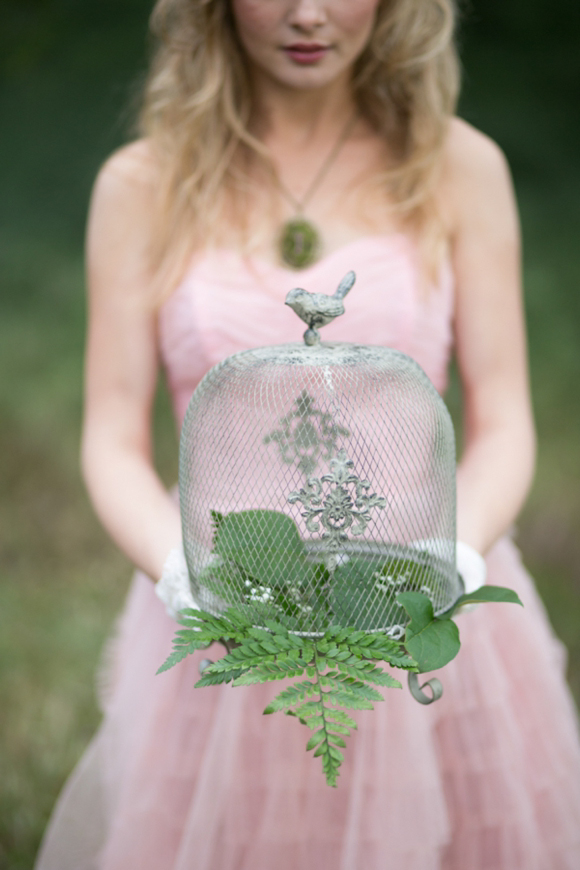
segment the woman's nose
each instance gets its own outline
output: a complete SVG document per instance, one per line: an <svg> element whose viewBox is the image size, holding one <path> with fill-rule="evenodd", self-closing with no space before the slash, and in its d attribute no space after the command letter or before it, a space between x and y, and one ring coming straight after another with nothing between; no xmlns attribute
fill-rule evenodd
<svg viewBox="0 0 580 870"><path fill-rule="evenodd" d="M319 27L325 23L327 19L324 0L295 0L290 11L288 22L291 26L306 32L311 31Z"/></svg>

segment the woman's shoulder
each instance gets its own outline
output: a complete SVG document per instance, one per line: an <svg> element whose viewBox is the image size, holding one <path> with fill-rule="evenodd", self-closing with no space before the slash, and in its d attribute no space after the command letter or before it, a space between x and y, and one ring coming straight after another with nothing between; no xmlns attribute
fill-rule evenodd
<svg viewBox="0 0 580 870"><path fill-rule="evenodd" d="M455 116L450 123L444 149L444 159L449 168L466 171L481 170L494 171L505 163L505 156L501 148L493 139L464 120Z"/></svg>
<svg viewBox="0 0 580 870"><path fill-rule="evenodd" d="M121 147L111 154L100 168L94 186L94 197L133 199L142 202L144 198L150 197L155 192L160 170L159 163L151 144L147 139L139 139Z"/></svg>
<svg viewBox="0 0 580 870"><path fill-rule="evenodd" d="M98 177L105 176L112 176L129 183L137 184L153 180L159 171L159 162L151 142L144 137L133 141L115 150L106 160L102 166Z"/></svg>
<svg viewBox="0 0 580 870"><path fill-rule="evenodd" d="M151 147L146 140L139 140L123 147L112 154L101 167L94 185L89 212L87 243L89 267L102 267L105 263L118 272L134 267L148 248L153 237L157 204L157 180L159 172Z"/></svg>
<svg viewBox="0 0 580 870"><path fill-rule="evenodd" d="M450 124L443 151L442 169L438 192L439 203L446 220L452 229L471 212L473 214L488 203L492 205L511 191L511 179L507 160L500 146L488 136L460 118L453 118Z"/></svg>
<svg viewBox="0 0 580 870"><path fill-rule="evenodd" d="M141 139L119 148L102 165L95 181L90 204L89 229L96 227L106 230L123 224L134 227L137 232L147 231L156 206L156 196L158 188L159 166L150 143L146 139Z"/></svg>

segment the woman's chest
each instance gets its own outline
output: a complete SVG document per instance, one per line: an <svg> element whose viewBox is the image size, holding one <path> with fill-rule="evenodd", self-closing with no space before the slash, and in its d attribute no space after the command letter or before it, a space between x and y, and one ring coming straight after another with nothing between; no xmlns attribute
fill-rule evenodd
<svg viewBox="0 0 580 870"><path fill-rule="evenodd" d="M443 390L451 342L451 323L453 299L451 273L444 268L439 285L421 291L418 285L418 271L413 246L404 235L363 236L341 247L308 269L296 273L256 259L248 260L235 251L215 250L196 258L182 283L160 311L160 351L174 399L177 417L182 418L193 389L209 368L232 354L248 348L300 340L305 327L284 301L289 290L298 285L311 292L332 294L347 271L354 269L358 279L345 301L345 314L322 329L323 340L345 341L394 347L416 359L439 389Z"/></svg>

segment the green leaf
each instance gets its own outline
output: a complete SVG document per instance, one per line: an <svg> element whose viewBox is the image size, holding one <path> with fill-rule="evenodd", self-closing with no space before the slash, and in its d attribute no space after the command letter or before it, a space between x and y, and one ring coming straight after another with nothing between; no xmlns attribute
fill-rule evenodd
<svg viewBox="0 0 580 870"><path fill-rule="evenodd" d="M320 728L325 727L325 719L319 715L314 715L310 713L304 716L301 713L302 708L300 707L293 711L286 711L286 715L291 715L296 717L311 730L315 730ZM317 706L320 713L320 705Z"/></svg>
<svg viewBox="0 0 580 870"><path fill-rule="evenodd" d="M245 672L239 677L235 679L234 686L248 685L283 679L289 677L296 677L302 675L304 671L304 667L300 668L292 668L274 662L255 667L250 670Z"/></svg>
<svg viewBox="0 0 580 870"><path fill-rule="evenodd" d="M353 628L345 628L335 625L330 627L327 631L325 636L330 639L334 639L337 644L339 644L346 640L353 632Z"/></svg>
<svg viewBox="0 0 580 870"><path fill-rule="evenodd" d="M407 628L406 638L415 634L427 627L434 619L434 614L432 602L427 595L417 592L404 592L398 594L397 600L405 609L411 620Z"/></svg>
<svg viewBox="0 0 580 870"><path fill-rule="evenodd" d="M230 671L224 671L216 672L212 671L210 667L206 667L202 676L195 684L195 688L200 688L212 686L234 681L241 673L240 669L233 669Z"/></svg>
<svg viewBox="0 0 580 870"><path fill-rule="evenodd" d="M341 762L345 759L342 753L337 749L329 745L328 750L329 753L336 761Z"/></svg>
<svg viewBox="0 0 580 870"><path fill-rule="evenodd" d="M326 711L325 716L327 720L340 724L355 731L358 727L356 721L344 711L339 709L330 708ZM332 724L330 728L335 727Z"/></svg>
<svg viewBox="0 0 580 870"><path fill-rule="evenodd" d="M290 517L280 512L263 510L249 510L229 514L222 518L217 529L214 548L215 552L226 560L232 560L264 586L275 586L295 581L299 568L297 560L302 564L306 556L305 548L295 523Z"/></svg>
<svg viewBox="0 0 580 870"><path fill-rule="evenodd" d="M274 712L284 710L296 706L307 697L314 695L318 693L318 685L309 681L303 681L287 688L277 695L264 710L264 714L269 714ZM304 715L303 708L301 708L301 715ZM315 707L315 711L318 712L318 707Z"/></svg>
<svg viewBox="0 0 580 870"><path fill-rule="evenodd" d="M411 618L406 630L405 645L408 651L416 661L420 672L435 670L441 668L456 656L460 648L459 632L454 622L448 619L438 619L434 617L432 604L429 598L421 593L408 592L398 594L398 599Z"/></svg>
<svg viewBox="0 0 580 870"><path fill-rule="evenodd" d="M246 618L237 611L231 608L225 614L218 617L201 610L183 610L179 622L185 627L177 632L176 637L180 637L185 632L190 631L192 640L198 640L200 647L222 638L239 640L244 637L251 624Z"/></svg>
<svg viewBox="0 0 580 870"><path fill-rule="evenodd" d="M189 654L190 650L186 647L185 648L177 649L172 652L166 660L159 668L156 673L156 675L161 673L169 669L185 658Z"/></svg>
<svg viewBox="0 0 580 870"><path fill-rule="evenodd" d="M379 702L384 700L383 696L375 689L359 680L354 680L350 677L345 675L338 675L337 679L328 674L319 676L321 685L330 687L334 691L345 693L351 696L355 699L364 699Z"/></svg>
<svg viewBox="0 0 580 870"><path fill-rule="evenodd" d="M401 683L380 668L374 666L369 662L365 661L359 665L352 665L341 662L337 662L338 669L344 673L356 678L368 680L376 685L392 688L402 688Z"/></svg>
<svg viewBox="0 0 580 870"><path fill-rule="evenodd" d="M214 542L215 540L215 536L219 530L220 526L224 519L224 515L218 511L214 510L210 510L211 521L214 532Z"/></svg>
<svg viewBox="0 0 580 870"><path fill-rule="evenodd" d="M372 702L363 697L359 697L352 693L344 691L331 690L324 694L326 701L337 706L345 709L360 710L373 710ZM379 700L384 700L381 695Z"/></svg>
<svg viewBox="0 0 580 870"><path fill-rule="evenodd" d="M200 681L196 685L201 687L218 683L241 679L244 673L250 672L257 668L262 668L262 672L255 672L259 679L248 676L245 682L265 682L272 679L277 679L290 675L296 676L302 673L307 663L299 659L288 659L286 649L279 649L279 640L285 648L284 637L265 633L266 642L262 643L251 637L245 637L239 646L233 648L227 655L215 662L206 669ZM248 629L248 633L257 634L253 629Z"/></svg>
<svg viewBox="0 0 580 870"><path fill-rule="evenodd" d="M380 660L399 668L410 669L416 668L416 663L408 656L401 643L393 640L384 634L379 632L368 635L363 632L350 632L338 644L341 651L336 657L336 661L348 660L350 656L354 656L358 659ZM360 644L364 639L364 645Z"/></svg>
<svg viewBox="0 0 580 870"><path fill-rule="evenodd" d="M336 568L332 590L332 599L333 611L342 625L354 624L357 628L369 631L383 629L394 621L399 621L403 614L397 602L397 594L401 587L405 589L414 588L418 589L425 585L436 589L442 580L429 554L417 553L417 559L403 558L390 558L386 560L374 558L353 557Z"/></svg>
<svg viewBox="0 0 580 870"><path fill-rule="evenodd" d="M329 733L338 733L343 734L350 737L350 729L347 727L334 722L329 724L327 729Z"/></svg>
<svg viewBox="0 0 580 870"><path fill-rule="evenodd" d="M306 749L308 751L312 750L322 742L325 738L326 734L324 729L320 729L310 738L307 744Z"/></svg>
<svg viewBox="0 0 580 870"><path fill-rule="evenodd" d="M424 629L410 638L406 643L407 648L417 662L421 673L438 669L446 665L458 654L460 647L459 631L455 623L451 620L435 620Z"/></svg>
<svg viewBox="0 0 580 870"><path fill-rule="evenodd" d="M230 607L226 612L225 616L229 621L233 628L245 632L251 624L246 615L234 607Z"/></svg>
<svg viewBox="0 0 580 870"><path fill-rule="evenodd" d="M465 594L460 597L453 608L454 613L461 605L471 603L484 603L493 602L514 603L523 606L522 602L517 594L514 590L504 587L485 585L471 593Z"/></svg>

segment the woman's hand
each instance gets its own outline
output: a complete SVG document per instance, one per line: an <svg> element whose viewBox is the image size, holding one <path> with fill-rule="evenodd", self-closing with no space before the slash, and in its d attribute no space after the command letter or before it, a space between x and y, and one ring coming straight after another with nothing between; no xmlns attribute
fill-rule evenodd
<svg viewBox="0 0 580 870"><path fill-rule="evenodd" d="M457 356L463 391L465 441L458 471L458 538L484 553L513 522L525 498L532 478L535 450L535 440L528 381L525 332L521 287L519 223L508 167L501 150L486 137L461 121L454 121L448 142L441 200L441 208L450 230L453 263L457 288L455 328Z"/></svg>
<svg viewBox="0 0 580 870"><path fill-rule="evenodd" d="M151 414L158 370L155 309L152 304L149 258L155 190L155 166L145 143L141 142L122 149L105 164L96 182L90 211L87 248L89 301L89 320L86 365L85 411L82 444L82 470L93 505L104 526L131 561L155 579L160 577L167 553L180 542L181 531L178 507L170 498L152 466Z"/></svg>

